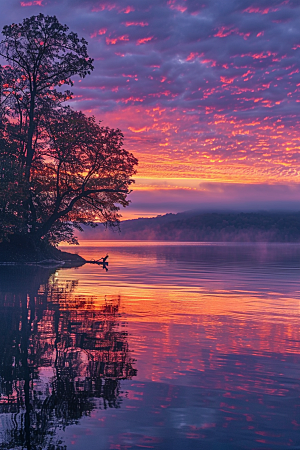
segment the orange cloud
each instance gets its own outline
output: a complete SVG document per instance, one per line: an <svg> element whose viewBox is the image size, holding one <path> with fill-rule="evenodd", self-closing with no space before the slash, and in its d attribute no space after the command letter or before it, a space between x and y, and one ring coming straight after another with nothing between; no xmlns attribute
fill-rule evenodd
<svg viewBox="0 0 300 450"><path fill-rule="evenodd" d="M99 30L94 32L94 33L89 36L92 38L94 38L98 36L98 35L102 35L106 33L107 32L107 28L103 28Z"/></svg>
<svg viewBox="0 0 300 450"><path fill-rule="evenodd" d="M130 12L134 12L135 10L135 8L131 6L127 6L122 12L126 13L124 14L129 14Z"/></svg>
<svg viewBox="0 0 300 450"><path fill-rule="evenodd" d="M139 45L143 44L152 40L154 36L149 37L143 38L142 38L137 41L137 45Z"/></svg>
<svg viewBox="0 0 300 450"><path fill-rule="evenodd" d="M186 59L186 61L192 61L197 57L200 55L196 52L191 52Z"/></svg>
<svg viewBox="0 0 300 450"><path fill-rule="evenodd" d="M120 109L118 114L114 113L106 113L102 120L114 127L118 127L133 134L126 139L126 148L134 153L140 159L139 176L166 178L202 178L208 180L239 183L257 183L300 182L300 174L298 167L300 163L299 144L300 135L298 127L291 127L280 122L273 123L272 119L263 115L266 120L240 119L236 117L228 117L223 113L214 114L214 108L207 108L208 115L204 115L200 122L205 123L205 128L209 127L211 136L207 137L206 133L200 127L196 133L191 134L187 133L190 122L199 121L199 113L185 115L179 110L167 108L155 107L150 108L132 105ZM268 101L261 104L269 110L277 106L275 102Z"/></svg>
<svg viewBox="0 0 300 450"><path fill-rule="evenodd" d="M36 6L36 5L40 6L44 6L42 4L43 0L34 0L32 1L26 2L22 2L20 3L22 7Z"/></svg>
<svg viewBox="0 0 300 450"><path fill-rule="evenodd" d="M181 4L177 4L176 0L168 0L167 4L171 8L169 9L176 10L182 13L186 11L187 9L187 7Z"/></svg>
<svg viewBox="0 0 300 450"><path fill-rule="evenodd" d="M229 29L223 26L219 30L215 35L214 33L214 37L218 37L222 38L226 37L230 35L236 31L238 30L233 29Z"/></svg>
<svg viewBox="0 0 300 450"><path fill-rule="evenodd" d="M245 10L244 11L244 12L251 13L258 13L264 15L270 13L268 12L273 12L278 11L278 8L270 8L272 7L264 8L254 7L250 7Z"/></svg>
<svg viewBox="0 0 300 450"><path fill-rule="evenodd" d="M233 76L233 78L222 76L221 75L220 79L222 83L229 84L233 83L235 78Z"/></svg>
<svg viewBox="0 0 300 450"><path fill-rule="evenodd" d="M135 26L139 26L144 27L149 25L149 23L145 22L125 22L126 27Z"/></svg>
<svg viewBox="0 0 300 450"><path fill-rule="evenodd" d="M149 128L148 127L144 127L139 129L136 129L132 127L128 127L129 130L135 133L139 133L144 132L149 130Z"/></svg>
<svg viewBox="0 0 300 450"><path fill-rule="evenodd" d="M128 104L126 103L133 102L143 102L144 100L143 98L135 97L130 97L128 98L124 100L123 99L123 103Z"/></svg>
<svg viewBox="0 0 300 450"><path fill-rule="evenodd" d="M109 45L114 45L118 43L116 42L123 41L129 41L129 39L128 35L122 35L124 36L120 36L115 38L110 38L106 37L106 44Z"/></svg>

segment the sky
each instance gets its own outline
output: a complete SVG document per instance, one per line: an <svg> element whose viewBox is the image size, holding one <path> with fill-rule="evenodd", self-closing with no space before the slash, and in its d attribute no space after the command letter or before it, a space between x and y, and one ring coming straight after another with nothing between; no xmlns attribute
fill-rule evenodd
<svg viewBox="0 0 300 450"><path fill-rule="evenodd" d="M0 27L39 13L54 15L89 42L88 51L95 61L93 74L83 79L74 78L72 106L102 121L103 125L121 129L125 138L125 148L133 152L139 160L136 182L130 195L131 205L122 212L124 218L130 218L190 210L300 210L300 129L299 125L300 93L300 0L118 0L114 1L84 0L0 0Z"/></svg>

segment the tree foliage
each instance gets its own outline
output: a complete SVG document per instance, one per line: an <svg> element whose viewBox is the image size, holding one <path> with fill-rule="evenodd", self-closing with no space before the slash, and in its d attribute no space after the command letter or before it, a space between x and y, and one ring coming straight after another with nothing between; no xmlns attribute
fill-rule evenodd
<svg viewBox="0 0 300 450"><path fill-rule="evenodd" d="M55 242L58 238L62 223L66 226L66 220L75 224L85 223L92 224L99 219L104 222L116 222L119 217L117 203L124 207L129 204L127 199L128 187L131 182L129 178L134 172L134 166L137 162L133 155L123 148L123 136L120 131L100 126L93 117L87 117L82 113L67 108L62 111L45 126L48 134L47 151L43 151L42 171L38 169L41 159L37 159L36 170L33 175L33 182L37 189L33 201L37 215L37 222L32 224L36 232L43 236L48 233L50 240ZM39 217L44 217L43 223L39 223Z"/></svg>
<svg viewBox="0 0 300 450"><path fill-rule="evenodd" d="M75 75L83 78L93 70L93 61L87 54L87 42L68 30L67 26L59 23L56 17L40 15L25 19L22 23L5 26L3 30L4 39L0 42L0 55L7 60L7 65L0 67L1 122L0 133L0 162L1 166L0 219L4 237L13 234L29 235L55 243L64 240L73 242L73 229L81 223L92 224L96 221L115 223L119 218L119 205L128 206L127 197L137 161L134 156L123 148L123 136L120 131L103 127L92 117L87 117L81 112L74 111L63 103L72 98L70 90L63 91L62 86L72 86Z"/></svg>

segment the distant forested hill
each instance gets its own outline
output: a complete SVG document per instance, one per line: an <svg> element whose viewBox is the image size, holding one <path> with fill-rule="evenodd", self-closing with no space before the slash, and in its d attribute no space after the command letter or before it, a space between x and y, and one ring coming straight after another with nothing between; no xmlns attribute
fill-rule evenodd
<svg viewBox="0 0 300 450"><path fill-rule="evenodd" d="M270 213L266 212L248 213L212 213L186 212L185 213L169 214L152 218L143 218L125 221L121 223L121 231L106 229L101 225L94 229L85 228L84 233L79 236L80 240L84 239L121 240L152 240L175 241L204 241L208 242L215 241L252 242L300 242L300 213Z"/></svg>

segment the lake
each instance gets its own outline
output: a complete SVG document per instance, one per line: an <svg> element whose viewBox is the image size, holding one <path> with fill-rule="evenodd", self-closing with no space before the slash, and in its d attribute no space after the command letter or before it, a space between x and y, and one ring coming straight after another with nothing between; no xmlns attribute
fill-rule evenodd
<svg viewBox="0 0 300 450"><path fill-rule="evenodd" d="M90 260L109 254L108 272L100 266L88 264L78 268L55 269L32 266L20 267L0 266L0 449L97 450L159 449L163 450L300 449L300 244L253 244L132 242L112 241L98 243L91 241L70 249Z"/></svg>

